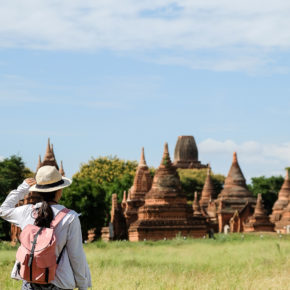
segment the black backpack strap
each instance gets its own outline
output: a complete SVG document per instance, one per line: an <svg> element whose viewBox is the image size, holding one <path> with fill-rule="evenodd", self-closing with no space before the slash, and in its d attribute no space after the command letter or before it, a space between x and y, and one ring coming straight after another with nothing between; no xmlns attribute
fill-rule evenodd
<svg viewBox="0 0 290 290"><path fill-rule="evenodd" d="M65 247L66 249L66 244L65 244L59 255L57 259L57 265L58 265L60 261L63 254Z"/></svg>
<svg viewBox="0 0 290 290"><path fill-rule="evenodd" d="M28 267L30 267L30 279L32 282L32 263L33 261L35 248L37 243L37 239L39 235L43 229L43 227L41 227L36 234L35 233L34 239L32 243L32 247L30 253L28 264Z"/></svg>

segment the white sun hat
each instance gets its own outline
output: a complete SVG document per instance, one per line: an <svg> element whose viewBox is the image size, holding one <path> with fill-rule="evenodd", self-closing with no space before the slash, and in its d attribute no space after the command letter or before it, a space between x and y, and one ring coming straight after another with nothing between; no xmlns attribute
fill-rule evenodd
<svg viewBox="0 0 290 290"><path fill-rule="evenodd" d="M31 187L30 187L29 191L45 192L49 192L56 191L63 188L70 186L72 182L71 180L62 176L55 166L51 166L47 165L42 167L37 171L37 173L35 178L36 180L36 184Z"/></svg>

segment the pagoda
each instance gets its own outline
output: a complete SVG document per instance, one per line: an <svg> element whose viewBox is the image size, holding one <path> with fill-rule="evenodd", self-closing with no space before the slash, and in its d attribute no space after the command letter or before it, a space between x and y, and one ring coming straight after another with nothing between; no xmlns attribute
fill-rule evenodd
<svg viewBox="0 0 290 290"><path fill-rule="evenodd" d="M219 232L222 232L224 226L229 223L234 214L237 216L237 212L240 212L240 217L241 215L243 219L238 222L241 224L240 231L243 231L242 227L243 221L253 214L254 209L256 202L256 200L252 194L247 188L246 181L239 165L236 152L234 152L232 164L227 176L225 180L224 188L218 196L216 202L219 206L217 211L219 227Z"/></svg>
<svg viewBox="0 0 290 290"><path fill-rule="evenodd" d="M289 202L290 198L290 184L289 173L287 169L286 171L286 175L284 181L280 190L278 194L278 198L276 202L274 204L272 209L272 213L270 216L270 218L271 222L275 223L279 221L281 218L282 213L283 211L287 206Z"/></svg>
<svg viewBox="0 0 290 290"><path fill-rule="evenodd" d="M182 192L180 180L175 167L172 165L168 150L167 142L164 147L164 151L161 163L155 174L151 189L145 196L144 205L138 209L138 219L130 225L128 232L130 241L151 240L170 239L174 238L178 235L194 237L200 237L206 235L207 229L205 218L201 216L194 217L192 207L188 205L185 194Z"/></svg>
<svg viewBox="0 0 290 290"><path fill-rule="evenodd" d="M127 201L125 192L124 195L122 205L124 205L125 210L124 213L126 220L127 226L129 227L131 223L137 220L138 208L144 204L145 194L151 189L152 183L152 178L148 167L145 159L144 148L142 148L140 161L137 168L132 187L129 189Z"/></svg>
<svg viewBox="0 0 290 290"><path fill-rule="evenodd" d="M248 232L267 231L274 231L274 224L270 222L269 218L266 214L264 206L262 201L262 197L261 194L258 194L257 202L255 208L254 214L245 222L243 226L244 232Z"/></svg>
<svg viewBox="0 0 290 290"><path fill-rule="evenodd" d="M198 169L207 167L207 165L203 165L199 160L198 162L198 151L197 146L195 140L193 136L179 136L175 147L174 156L174 161L173 165L178 168L186 169L190 168L194 168Z"/></svg>

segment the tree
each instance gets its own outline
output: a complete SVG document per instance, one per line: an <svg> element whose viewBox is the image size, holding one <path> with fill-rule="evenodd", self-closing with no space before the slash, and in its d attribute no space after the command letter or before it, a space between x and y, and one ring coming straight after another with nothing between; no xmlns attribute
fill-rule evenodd
<svg viewBox="0 0 290 290"><path fill-rule="evenodd" d="M267 214L270 214L272 210L273 205L277 199L279 190L280 190L284 180L285 179L281 176L272 176L268 178L264 176L260 176L262 177L257 177L251 178L251 183L252 184L248 185L250 191L256 196L261 192L264 204Z"/></svg>
<svg viewBox="0 0 290 290"><path fill-rule="evenodd" d="M72 208L81 213L80 219L82 227L83 236L86 240L87 230L92 228L96 228L96 234L100 235L101 227L107 224L111 207L111 199L113 193L117 193L120 202L122 199L123 191L129 189L132 185L137 166L137 161L128 161L122 160L116 157L101 157L91 160L87 163L81 165L80 171L74 175L72 185L64 190L62 202L67 207Z"/></svg>
<svg viewBox="0 0 290 290"><path fill-rule="evenodd" d="M17 188L19 184L21 184L24 179L28 177L33 177L33 172L26 168L24 163L21 157L13 155L12 157L6 158L0 162L0 205L4 201L8 193L12 190ZM10 224L2 219L0 219L0 239L9 239L10 228Z"/></svg>
<svg viewBox="0 0 290 290"><path fill-rule="evenodd" d="M71 186L64 189L61 201L61 203L67 207L75 210L76 212L81 213L80 220L82 229L83 237L84 241L87 236L87 231L92 228L96 228L96 232L100 233L101 228L104 224L105 219L107 211L107 205L106 207L105 197L106 193L103 187L92 180L88 178L82 178L74 177L73 181Z"/></svg>

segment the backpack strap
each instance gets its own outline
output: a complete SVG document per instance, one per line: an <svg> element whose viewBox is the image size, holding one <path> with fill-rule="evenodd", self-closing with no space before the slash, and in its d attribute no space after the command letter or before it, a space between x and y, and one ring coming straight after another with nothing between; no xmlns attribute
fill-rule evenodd
<svg viewBox="0 0 290 290"><path fill-rule="evenodd" d="M50 228L55 228L59 223L66 215L70 210L66 208L63 208L55 217L52 221L50 225Z"/></svg>

